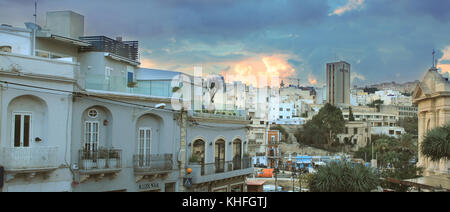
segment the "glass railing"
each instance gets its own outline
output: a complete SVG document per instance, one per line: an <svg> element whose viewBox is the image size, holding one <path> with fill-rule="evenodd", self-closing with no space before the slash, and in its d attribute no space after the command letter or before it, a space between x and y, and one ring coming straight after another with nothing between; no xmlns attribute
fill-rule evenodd
<svg viewBox="0 0 450 212"><path fill-rule="evenodd" d="M142 95L154 97L163 97L165 98L172 97L173 92L172 89L173 89L170 85L170 81L137 81L129 82L126 76L110 76L108 77L103 74L88 74L84 76L85 84L86 89L105 91L117 92Z"/></svg>

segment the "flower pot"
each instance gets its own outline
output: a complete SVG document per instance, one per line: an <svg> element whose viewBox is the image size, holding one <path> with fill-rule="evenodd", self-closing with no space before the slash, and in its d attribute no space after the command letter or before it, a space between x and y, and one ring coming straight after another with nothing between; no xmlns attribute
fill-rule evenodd
<svg viewBox="0 0 450 212"><path fill-rule="evenodd" d="M97 167L98 169L102 169L106 168L106 159L98 159L97 162Z"/></svg>
<svg viewBox="0 0 450 212"><path fill-rule="evenodd" d="M109 168L117 168L117 159L116 158L113 158L109 159Z"/></svg>
<svg viewBox="0 0 450 212"><path fill-rule="evenodd" d="M93 168L94 167L94 163L92 159L84 159L83 162L83 169L84 169L88 170Z"/></svg>

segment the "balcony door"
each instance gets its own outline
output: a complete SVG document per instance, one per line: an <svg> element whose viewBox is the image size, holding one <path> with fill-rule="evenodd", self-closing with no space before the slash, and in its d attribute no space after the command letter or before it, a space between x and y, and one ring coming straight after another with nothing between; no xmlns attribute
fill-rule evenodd
<svg viewBox="0 0 450 212"><path fill-rule="evenodd" d="M139 128L138 145L138 149L139 165L142 166L148 166L150 162L150 154L151 134L151 128Z"/></svg>
<svg viewBox="0 0 450 212"><path fill-rule="evenodd" d="M215 157L216 169L216 173L224 172L225 162L225 141L223 140L217 140L215 144Z"/></svg>
<svg viewBox="0 0 450 212"><path fill-rule="evenodd" d="M242 145L240 140L238 139L234 141L233 142L233 166L235 170L237 169L241 169L241 165L242 151Z"/></svg>
<svg viewBox="0 0 450 212"><path fill-rule="evenodd" d="M15 112L11 115L13 115L12 122L12 133L13 143L14 147L29 147L31 142L31 120L32 114L29 112Z"/></svg>
<svg viewBox="0 0 450 212"><path fill-rule="evenodd" d="M97 121L85 121L85 149L90 152L95 152L98 150L99 138L99 122Z"/></svg>

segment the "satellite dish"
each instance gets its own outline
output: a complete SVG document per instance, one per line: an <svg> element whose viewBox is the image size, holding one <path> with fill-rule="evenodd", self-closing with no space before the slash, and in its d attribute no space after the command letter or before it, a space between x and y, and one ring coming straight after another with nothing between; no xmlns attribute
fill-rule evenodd
<svg viewBox="0 0 450 212"><path fill-rule="evenodd" d="M38 31L42 29L39 25L29 22L25 22L27 23L24 23L27 29L34 30Z"/></svg>

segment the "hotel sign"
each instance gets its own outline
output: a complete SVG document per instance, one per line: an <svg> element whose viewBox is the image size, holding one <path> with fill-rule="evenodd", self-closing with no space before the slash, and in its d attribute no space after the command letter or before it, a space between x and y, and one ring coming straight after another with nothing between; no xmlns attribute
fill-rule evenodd
<svg viewBox="0 0 450 212"><path fill-rule="evenodd" d="M140 191L144 191L157 190L161 189L159 183L142 183L138 184L138 190Z"/></svg>

